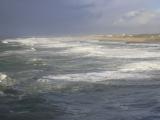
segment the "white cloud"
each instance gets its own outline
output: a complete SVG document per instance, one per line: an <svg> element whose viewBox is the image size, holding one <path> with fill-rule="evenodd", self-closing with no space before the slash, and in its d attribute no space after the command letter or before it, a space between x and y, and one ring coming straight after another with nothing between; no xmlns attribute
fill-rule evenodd
<svg viewBox="0 0 160 120"><path fill-rule="evenodd" d="M159 23L160 15L160 11L158 10L137 10L135 11L131 11L126 13L113 23L115 24L113 25L122 26L132 26L147 25L152 25L157 24Z"/></svg>

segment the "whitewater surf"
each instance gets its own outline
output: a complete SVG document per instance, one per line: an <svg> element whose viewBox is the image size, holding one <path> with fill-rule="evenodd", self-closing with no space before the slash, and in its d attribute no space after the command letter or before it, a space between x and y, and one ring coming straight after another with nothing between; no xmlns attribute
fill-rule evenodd
<svg viewBox="0 0 160 120"><path fill-rule="evenodd" d="M134 120L136 119L141 120L160 119L159 113L160 101L159 84L160 86L160 43L127 43L122 41L120 42L92 40L88 39L62 38L58 38L28 38L6 39L0 41L0 118L4 118L5 120L22 119L28 120L29 119L49 120L53 119L60 120L69 120L73 119L80 120L95 120L99 119L101 120L105 119L114 120L118 119L129 120Z"/></svg>

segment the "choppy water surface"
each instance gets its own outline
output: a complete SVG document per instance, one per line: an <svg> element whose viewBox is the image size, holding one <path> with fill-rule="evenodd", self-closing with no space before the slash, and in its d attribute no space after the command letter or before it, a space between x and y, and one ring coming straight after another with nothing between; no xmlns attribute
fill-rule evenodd
<svg viewBox="0 0 160 120"><path fill-rule="evenodd" d="M148 44L144 43L130 43L106 41L86 40L77 40L70 38L25 38L21 39L15 39L1 40L0 45L0 119L4 120L82 120L160 120L160 62L160 44L156 43L152 43Z"/></svg>

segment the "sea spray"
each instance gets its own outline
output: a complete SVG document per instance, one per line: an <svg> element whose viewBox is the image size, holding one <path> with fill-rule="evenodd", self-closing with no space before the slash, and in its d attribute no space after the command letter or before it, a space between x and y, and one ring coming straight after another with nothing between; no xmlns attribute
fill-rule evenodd
<svg viewBox="0 0 160 120"><path fill-rule="evenodd" d="M0 74L0 86L10 87L11 86L14 84L14 80L6 75L7 74L1 73Z"/></svg>

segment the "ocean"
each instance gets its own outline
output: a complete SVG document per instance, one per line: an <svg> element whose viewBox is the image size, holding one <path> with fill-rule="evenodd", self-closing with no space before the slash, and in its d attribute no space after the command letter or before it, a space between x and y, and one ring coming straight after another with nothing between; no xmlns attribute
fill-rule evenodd
<svg viewBox="0 0 160 120"><path fill-rule="evenodd" d="M6 39L0 41L0 120L160 120L160 43L127 43L123 41L113 41L86 40L72 38L66 37L68 38L57 37L59 38L28 38Z"/></svg>

